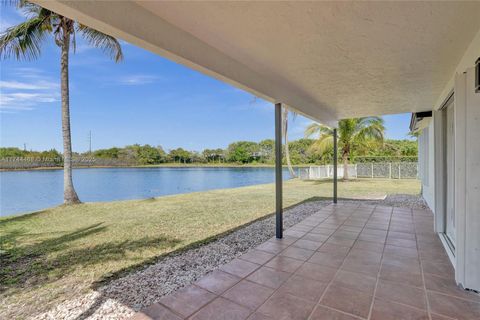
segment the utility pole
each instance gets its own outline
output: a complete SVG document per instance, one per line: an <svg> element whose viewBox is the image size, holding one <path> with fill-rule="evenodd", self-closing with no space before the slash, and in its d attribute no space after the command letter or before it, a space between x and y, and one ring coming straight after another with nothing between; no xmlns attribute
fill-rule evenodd
<svg viewBox="0 0 480 320"><path fill-rule="evenodd" d="M89 132L89 138L88 136L89 140L89 153L91 156L92 150L92 140L91 129Z"/></svg>
<svg viewBox="0 0 480 320"><path fill-rule="evenodd" d="M26 151L26 143L24 143L24 151Z"/></svg>

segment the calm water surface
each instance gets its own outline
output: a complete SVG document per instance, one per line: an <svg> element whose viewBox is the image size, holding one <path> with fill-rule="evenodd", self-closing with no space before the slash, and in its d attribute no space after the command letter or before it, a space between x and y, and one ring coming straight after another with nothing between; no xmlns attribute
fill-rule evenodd
<svg viewBox="0 0 480 320"><path fill-rule="evenodd" d="M160 196L216 189L240 187L244 186L274 182L274 168L90 168L88 169L74 169L73 173L75 186L80 199L85 202L125 200L130 199L141 199ZM33 170L31 171L20 171L0 172L0 216L15 215L39 210L58 205L63 202L63 170ZM288 179L288 171L284 170L283 176Z"/></svg>

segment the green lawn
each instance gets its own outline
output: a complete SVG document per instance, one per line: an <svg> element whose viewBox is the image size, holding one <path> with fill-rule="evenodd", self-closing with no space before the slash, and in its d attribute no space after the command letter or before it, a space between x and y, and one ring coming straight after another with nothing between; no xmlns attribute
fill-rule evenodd
<svg viewBox="0 0 480 320"><path fill-rule="evenodd" d="M274 184L238 188L194 193L141 200L100 203L89 203L68 207L62 206L18 217L0 219L0 298L3 302L0 308L0 318L31 314L37 311L48 309L60 301L70 298L89 289L92 285L124 271L155 260L162 255L211 238L274 212ZM339 197L364 197L398 193L418 194L421 186L417 180L380 180L360 179L356 181L338 183ZM303 201L332 195L332 182L319 182L292 180L284 183L284 207L292 206Z"/></svg>

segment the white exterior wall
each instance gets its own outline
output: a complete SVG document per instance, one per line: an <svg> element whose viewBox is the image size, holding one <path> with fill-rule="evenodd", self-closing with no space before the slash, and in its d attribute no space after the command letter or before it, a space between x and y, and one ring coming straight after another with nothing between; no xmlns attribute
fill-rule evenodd
<svg viewBox="0 0 480 320"><path fill-rule="evenodd" d="M435 212L435 184L434 151L434 122L430 121L429 125L423 129L421 134L418 139L418 145L419 167L420 175L422 186L422 195L432 212Z"/></svg>
<svg viewBox="0 0 480 320"><path fill-rule="evenodd" d="M474 38L466 50L462 58L459 62L456 68L449 81L444 88L441 95L439 96L433 110L439 110L454 88L456 75L464 73L467 69L473 67L475 60L479 58L480 50L480 31L479 29Z"/></svg>
<svg viewBox="0 0 480 320"><path fill-rule="evenodd" d="M469 68L466 73L457 75L455 86L455 211L457 239L456 244L456 279L466 288L480 290L480 191L480 93L474 93L474 87L475 77L473 68Z"/></svg>
<svg viewBox="0 0 480 320"><path fill-rule="evenodd" d="M428 126L422 130L419 140L419 147L420 177L422 181L422 195L430 208L435 214L435 230L440 233L440 238L445 239L442 235L445 231L445 221L443 200L446 196L444 186L445 181L443 177L445 168L442 160L444 149L442 142L443 127L442 112L437 110L441 109L450 94L454 92L455 131L454 135L455 153L455 204L456 238L454 251L443 241L454 266L456 281L465 288L480 290L480 163L480 93L474 93L474 79L473 66L480 53L480 30L461 59L451 79L447 84L437 102L433 107L433 117Z"/></svg>

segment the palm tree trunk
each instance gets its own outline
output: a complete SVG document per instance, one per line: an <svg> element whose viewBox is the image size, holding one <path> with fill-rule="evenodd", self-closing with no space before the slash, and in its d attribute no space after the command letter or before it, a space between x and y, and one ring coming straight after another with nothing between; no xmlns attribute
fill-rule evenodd
<svg viewBox="0 0 480 320"><path fill-rule="evenodd" d="M295 178L296 176L292 166L289 152L288 137L288 109L284 106L283 113L283 129L285 144L285 153L287 165L290 174L292 178Z"/></svg>
<svg viewBox="0 0 480 320"><path fill-rule="evenodd" d="M61 45L61 88L62 110L62 130L64 154L64 204L70 204L81 203L73 186L72 173L72 154L71 135L70 122L69 99L69 76L68 72L69 56L70 34L68 28L65 26L63 30L63 37Z"/></svg>
<svg viewBox="0 0 480 320"><path fill-rule="evenodd" d="M347 154L343 154L343 173L343 180L349 180L348 169L348 156Z"/></svg>

